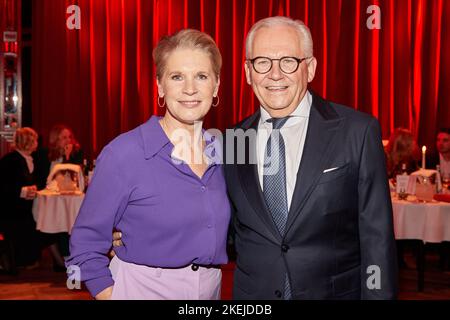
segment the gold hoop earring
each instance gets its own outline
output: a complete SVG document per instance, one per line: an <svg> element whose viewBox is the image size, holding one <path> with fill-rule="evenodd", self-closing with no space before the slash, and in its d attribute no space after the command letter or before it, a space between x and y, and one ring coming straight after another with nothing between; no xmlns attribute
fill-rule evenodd
<svg viewBox="0 0 450 320"><path fill-rule="evenodd" d="M214 98L213 96L213 102L215 97L216 99L217 97L217 102L212 104L213 107L217 107L219 104L220 100L219 96L215 96Z"/></svg>
<svg viewBox="0 0 450 320"><path fill-rule="evenodd" d="M165 99L164 98L164 97L159 97L158 95L157 102L157 103L160 108L164 108L166 103ZM163 99L163 103L161 105L160 100L161 98Z"/></svg>

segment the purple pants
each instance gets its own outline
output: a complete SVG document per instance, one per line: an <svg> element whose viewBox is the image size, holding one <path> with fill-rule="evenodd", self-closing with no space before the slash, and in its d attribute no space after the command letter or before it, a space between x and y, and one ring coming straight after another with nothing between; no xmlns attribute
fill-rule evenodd
<svg viewBox="0 0 450 320"><path fill-rule="evenodd" d="M161 268L157 268L125 262L115 256L110 263L110 269L115 282L111 299L114 300L219 300L221 296L221 285L222 273L220 268L209 267L211 268L200 267L194 272L192 265L182 268L173 269Z"/></svg>

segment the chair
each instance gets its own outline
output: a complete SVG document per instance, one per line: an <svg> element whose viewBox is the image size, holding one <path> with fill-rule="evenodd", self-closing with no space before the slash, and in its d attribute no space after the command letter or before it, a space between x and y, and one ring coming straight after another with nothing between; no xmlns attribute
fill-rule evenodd
<svg viewBox="0 0 450 320"><path fill-rule="evenodd" d="M15 256L13 247L12 243L4 233L0 231L0 265L2 268L0 271L6 272L7 274L16 275L18 274L18 272L15 260Z"/></svg>

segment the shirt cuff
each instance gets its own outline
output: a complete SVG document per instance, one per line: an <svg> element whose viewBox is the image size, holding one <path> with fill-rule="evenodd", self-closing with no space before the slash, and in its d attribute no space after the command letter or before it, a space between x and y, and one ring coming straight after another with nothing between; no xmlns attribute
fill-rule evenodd
<svg viewBox="0 0 450 320"><path fill-rule="evenodd" d="M94 297L105 289L109 287L114 285L114 282L111 276L105 276L103 277L94 279L86 281L85 280L85 284L87 288L93 297Z"/></svg>

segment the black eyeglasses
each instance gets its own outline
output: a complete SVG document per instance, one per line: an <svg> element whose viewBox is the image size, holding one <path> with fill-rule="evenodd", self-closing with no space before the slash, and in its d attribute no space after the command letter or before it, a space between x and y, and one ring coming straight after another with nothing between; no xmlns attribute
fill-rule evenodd
<svg viewBox="0 0 450 320"><path fill-rule="evenodd" d="M268 73L272 69L273 65L273 61L279 61L279 66L282 72L286 74L290 74L296 72L301 62L311 57L300 58L292 57L283 57L279 59L273 59L266 57L256 57L252 59L247 59L252 65L255 72L262 74Z"/></svg>

